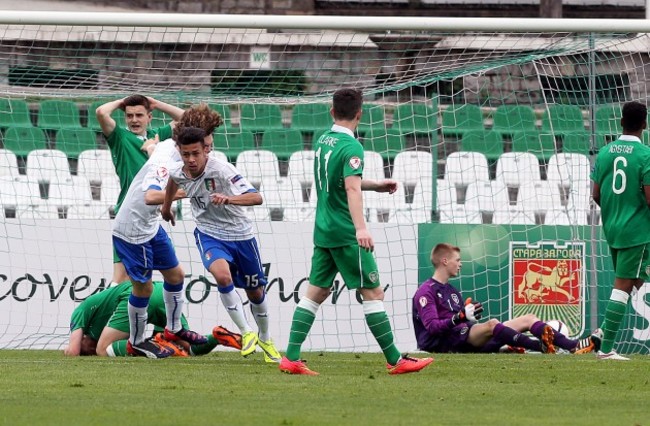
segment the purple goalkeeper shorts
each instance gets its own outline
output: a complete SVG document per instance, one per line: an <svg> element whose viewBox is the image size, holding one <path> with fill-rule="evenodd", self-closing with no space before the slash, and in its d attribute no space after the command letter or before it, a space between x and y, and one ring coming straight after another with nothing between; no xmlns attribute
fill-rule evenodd
<svg viewBox="0 0 650 426"><path fill-rule="evenodd" d="M467 343L470 328L474 324L468 323L461 323L451 329L445 337L441 339L437 349L436 347L436 352L446 353L451 352L477 352L476 348Z"/></svg>

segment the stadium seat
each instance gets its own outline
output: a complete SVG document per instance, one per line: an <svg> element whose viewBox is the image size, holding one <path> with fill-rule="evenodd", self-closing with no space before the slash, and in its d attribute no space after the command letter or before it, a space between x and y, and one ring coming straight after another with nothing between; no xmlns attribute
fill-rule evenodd
<svg viewBox="0 0 650 426"><path fill-rule="evenodd" d="M507 187L501 181L478 181L469 184L466 191L464 204L468 210L483 212L491 214L498 210L507 209L510 203Z"/></svg>
<svg viewBox="0 0 650 426"><path fill-rule="evenodd" d="M226 162L228 162L228 158L227 158L226 154L220 151L212 150L209 155L214 158Z"/></svg>
<svg viewBox="0 0 650 426"><path fill-rule="evenodd" d="M111 99L105 99L107 100L97 101L89 105L87 112L87 128L97 132L101 131L101 127L97 119L95 111L100 106L107 102L111 101ZM116 124L120 126L124 126L126 122L125 117L124 111L120 109L115 109L111 115L111 117L115 120Z"/></svg>
<svg viewBox="0 0 650 426"><path fill-rule="evenodd" d="M41 196L38 182L29 179L25 176L12 177L10 176L2 176L0 179L0 203L3 207L21 205L35 205L45 203Z"/></svg>
<svg viewBox="0 0 650 426"><path fill-rule="evenodd" d="M316 210L315 207L305 203L301 205L296 205L288 207L283 210L283 221L300 222L315 222L315 214Z"/></svg>
<svg viewBox="0 0 650 426"><path fill-rule="evenodd" d="M224 152L228 157L231 162L235 160L237 156L243 151L256 149L255 140L253 133L249 131L244 131L237 129L229 129L219 127L212 136L214 136L213 149Z"/></svg>
<svg viewBox="0 0 650 426"><path fill-rule="evenodd" d="M433 178L433 158L430 153L422 151L402 151L395 156L393 165L392 178L404 185L411 186L416 186L423 181L427 182L431 182Z"/></svg>
<svg viewBox="0 0 650 426"><path fill-rule="evenodd" d="M436 182L436 209L440 214L441 216L445 215L449 217L452 215L455 208L458 204L457 197L457 191L456 186L444 179L438 179ZM427 182L423 180L415 187L413 202L414 207L421 205L421 206L430 211L432 210L432 182L427 183Z"/></svg>
<svg viewBox="0 0 650 426"><path fill-rule="evenodd" d="M431 223L431 211L416 207L412 205L407 205L400 209L391 209L389 213L387 223L404 224Z"/></svg>
<svg viewBox="0 0 650 426"><path fill-rule="evenodd" d="M453 153L448 156L446 161L444 179L456 186L466 186L473 182L480 181L489 181L489 171L487 158L483 154L476 152L468 152L461 151Z"/></svg>
<svg viewBox="0 0 650 426"><path fill-rule="evenodd" d="M535 182L540 180L540 174L539 163L536 157L530 153L514 152L505 153L498 159L496 171L496 180L501 180L507 187L518 187L522 182L531 181Z"/></svg>
<svg viewBox="0 0 650 426"><path fill-rule="evenodd" d="M45 100L40 103L37 119L37 124L39 128L47 130L57 130L65 128L74 129L81 128L79 109L75 102L64 100Z"/></svg>
<svg viewBox="0 0 650 426"><path fill-rule="evenodd" d="M242 152L237 156L236 163L236 167L249 182L257 188L259 188L264 180L278 181L280 177L278 159L274 152L266 150L248 150Z"/></svg>
<svg viewBox="0 0 650 426"><path fill-rule="evenodd" d="M331 105L322 103L310 103L306 104L297 104L292 110L291 128L304 133L316 133L324 131L332 127L333 121L330 111Z"/></svg>
<svg viewBox="0 0 650 426"><path fill-rule="evenodd" d="M527 132L523 133L518 133L513 136L512 143L512 152L527 152L532 154L540 160L545 161L556 152L558 151L555 143L555 139L553 135L547 133L533 132Z"/></svg>
<svg viewBox="0 0 650 426"><path fill-rule="evenodd" d="M547 180L558 186L570 188L575 183L589 186L590 180L590 173L591 167L587 155L567 153L559 153L552 156L549 160L547 167Z"/></svg>
<svg viewBox="0 0 650 426"><path fill-rule="evenodd" d="M589 184L582 184L578 185L573 185L567 193L567 203L566 208L569 213L571 219L575 219L578 224L587 224L586 220L591 212L591 205L592 201L591 194L591 189ZM598 207L594 202L594 205L597 209ZM581 223L584 219L585 223Z"/></svg>
<svg viewBox="0 0 650 426"><path fill-rule="evenodd" d="M314 172L314 151L310 150L301 150L303 151L294 152L289 158L287 175L291 179L297 180L303 185L310 186L314 178L313 174Z"/></svg>
<svg viewBox="0 0 650 426"><path fill-rule="evenodd" d="M357 127L357 131L361 136L370 137L376 132L382 132L386 130L385 113L385 108L381 105L364 103L362 106L362 114L360 122Z"/></svg>
<svg viewBox="0 0 650 426"><path fill-rule="evenodd" d="M66 211L66 219L110 219L110 209L105 204L96 202L89 202L91 203L70 205Z"/></svg>
<svg viewBox="0 0 650 426"><path fill-rule="evenodd" d="M384 160L391 161L395 156L406 148L406 143L401 133L393 129L383 131L379 130L378 131L370 132L362 138L364 149L376 152L380 154Z"/></svg>
<svg viewBox="0 0 650 426"><path fill-rule="evenodd" d="M452 106L442 111L442 134L446 136L448 135L459 136L471 130L484 130L483 119L481 108L479 106L471 104L463 104L458 106Z"/></svg>
<svg viewBox="0 0 650 426"><path fill-rule="evenodd" d="M47 201L47 204L54 205L61 207L77 205L90 204L92 200L91 188L88 179L82 176L72 176L71 178L65 181L56 181L50 182Z"/></svg>
<svg viewBox="0 0 650 426"><path fill-rule="evenodd" d="M261 184L259 190L264 200L263 205L269 208L285 208L303 204L302 188L300 183L296 180L285 178L281 178L277 180L265 179Z"/></svg>
<svg viewBox="0 0 650 426"><path fill-rule="evenodd" d="M3 139L4 148L13 152L16 156L23 157L27 156L30 151L40 149L46 149L46 137L43 131L39 128L34 127L28 128L27 127L21 128L12 127L7 129Z"/></svg>
<svg viewBox="0 0 650 426"><path fill-rule="evenodd" d="M553 182L545 181L528 181L522 183L519 188L517 196L517 201L516 205L518 209L530 215L540 214L544 214L548 211L555 210L563 210L561 195L559 187Z"/></svg>
<svg viewBox="0 0 650 426"><path fill-rule="evenodd" d="M261 143L261 149L265 149L274 152L280 160L286 160L295 152L302 151L304 148L301 132L295 129L274 129L264 131Z"/></svg>
<svg viewBox="0 0 650 426"><path fill-rule="evenodd" d="M99 201L103 204L107 206L114 206L118 199L119 195L121 191L120 183L117 174L113 176L104 176L101 182L100 191Z"/></svg>
<svg viewBox="0 0 650 426"><path fill-rule="evenodd" d="M37 205L15 205L15 218L22 220L51 220L60 218L59 212L56 206L44 204Z"/></svg>
<svg viewBox="0 0 650 426"><path fill-rule="evenodd" d="M48 182L52 183L59 182L64 182L72 178L67 157L65 153L59 150L41 149L32 151L27 155L26 168L26 174L29 179L41 182Z"/></svg>
<svg viewBox="0 0 650 426"><path fill-rule="evenodd" d="M152 110L152 120L150 123L149 127L153 128L157 128L162 127L169 124L173 121L172 117L168 115L157 109Z"/></svg>
<svg viewBox="0 0 650 426"><path fill-rule="evenodd" d="M492 130L502 135L512 136L518 133L527 132L533 132L537 129L535 121L535 113L531 107L523 105L502 105L496 108L493 118L493 125Z"/></svg>
<svg viewBox="0 0 650 426"><path fill-rule="evenodd" d="M367 179L378 180L385 179L385 171L384 164L382 156L378 153L373 151L365 151L364 153L363 178Z"/></svg>
<svg viewBox="0 0 650 426"><path fill-rule="evenodd" d="M385 192L381 193L373 191L363 191L363 204L365 209L375 209L381 213L386 212L392 209L402 209L406 207L406 198L404 186L399 185L395 193L391 194Z"/></svg>
<svg viewBox="0 0 650 426"><path fill-rule="evenodd" d="M535 225L535 219L534 215L515 209L510 209L502 210L498 210L494 212L492 223L495 224L520 225Z"/></svg>
<svg viewBox="0 0 650 426"><path fill-rule="evenodd" d="M78 160L77 172L79 176L84 176L92 183L97 182L101 182L106 179L118 179L112 160L111 152L108 150L96 149L94 150L87 150L80 153Z"/></svg>
<svg viewBox="0 0 650 426"><path fill-rule="evenodd" d="M504 153L504 145L502 136L499 132L493 131L473 130L463 133L461 140L461 151L470 152L479 152L486 156L487 159L492 162L497 160L500 155Z"/></svg>
<svg viewBox="0 0 650 426"><path fill-rule="evenodd" d="M254 133L275 129L281 129L283 128L281 108L275 104L243 104L241 106L240 127L244 130L250 131Z"/></svg>
<svg viewBox="0 0 650 426"><path fill-rule="evenodd" d="M562 152L567 153L573 153L587 155L590 153L590 135L586 132L576 132L564 135L562 139Z"/></svg>
<svg viewBox="0 0 650 426"><path fill-rule="evenodd" d="M587 217L585 212L574 212L570 213L566 210L554 210L546 213L544 221L544 224L557 226L558 225L570 226L581 225L587 225Z"/></svg>
<svg viewBox="0 0 650 426"><path fill-rule="evenodd" d="M271 221L270 209L262 205L260 206L250 206L244 207L245 212L249 219L256 222L261 221Z"/></svg>
<svg viewBox="0 0 650 426"><path fill-rule="evenodd" d="M482 224L482 216L480 212L475 210L469 209L464 204L457 204L448 209L444 209L440 210L440 223L455 224Z"/></svg>
<svg viewBox="0 0 650 426"><path fill-rule="evenodd" d="M223 124L219 128L228 128L232 127L231 116L230 105L222 104L216 104L210 103L208 106L213 110L220 114L223 120Z"/></svg>
<svg viewBox="0 0 650 426"><path fill-rule="evenodd" d="M90 129L81 129L62 129L57 132L56 139L56 148L62 151L70 158L77 159L82 151L97 149L96 135L94 131Z"/></svg>
<svg viewBox="0 0 650 426"><path fill-rule="evenodd" d="M621 120L622 116L621 106L617 104L613 105L605 105L598 108L595 113L595 120L596 132L601 135L617 137L622 134Z"/></svg>
<svg viewBox="0 0 650 426"><path fill-rule="evenodd" d="M425 104L412 102L398 105L393 114L393 121L391 129L402 134L430 134L437 131L438 123L437 111Z"/></svg>
<svg viewBox="0 0 650 426"><path fill-rule="evenodd" d="M0 176L4 176L15 177L19 176L19 171L17 159L16 155L12 151L5 149L0 149Z"/></svg>
<svg viewBox="0 0 650 426"><path fill-rule="evenodd" d="M555 135L562 135L577 132L584 132L585 130L582 114L580 107L573 105L554 104L549 106L542 118L542 131Z"/></svg>
<svg viewBox="0 0 650 426"><path fill-rule="evenodd" d="M2 98L0 101L0 128L17 127L33 127L30 116L29 106L24 100L18 99L12 99Z"/></svg>
<svg viewBox="0 0 650 426"><path fill-rule="evenodd" d="M313 207L316 207L317 203L317 196L316 183L317 182L313 181L310 188L309 195L308 204Z"/></svg>

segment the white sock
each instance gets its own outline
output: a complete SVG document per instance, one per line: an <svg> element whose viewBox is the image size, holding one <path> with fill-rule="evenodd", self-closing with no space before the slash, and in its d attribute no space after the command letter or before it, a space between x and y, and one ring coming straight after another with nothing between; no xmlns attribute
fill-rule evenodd
<svg viewBox="0 0 650 426"><path fill-rule="evenodd" d="M142 298L131 296L128 305L128 310L130 329L130 333L129 340L132 345L136 345L144 341L144 337L147 321L147 307L149 298ZM134 306L134 298L135 300L135 304L140 306Z"/></svg>
<svg viewBox="0 0 650 426"><path fill-rule="evenodd" d="M108 346L106 350L106 353L108 357L116 357L112 344Z"/></svg>
<svg viewBox="0 0 650 426"><path fill-rule="evenodd" d="M184 301L182 292L183 288L183 284L174 285L164 282L163 289L163 294L167 319L166 328L173 333L180 331L182 327L181 320L180 322Z"/></svg>
<svg viewBox="0 0 650 426"><path fill-rule="evenodd" d="M234 285L231 284L227 287L218 287L218 292L219 290L221 300L232 320L239 329L242 334L252 331L252 330L245 317L241 300L238 293L234 290Z"/></svg>
<svg viewBox="0 0 650 426"><path fill-rule="evenodd" d="M260 303L255 303L250 300L250 305L251 311L256 322L258 326L260 340L265 342L270 340L269 328L268 309L268 305L266 301L266 297L264 296Z"/></svg>

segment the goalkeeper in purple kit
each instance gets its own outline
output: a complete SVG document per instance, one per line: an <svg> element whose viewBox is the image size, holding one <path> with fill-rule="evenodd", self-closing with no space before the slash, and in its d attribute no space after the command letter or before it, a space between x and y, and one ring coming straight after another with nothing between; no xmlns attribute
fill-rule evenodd
<svg viewBox="0 0 650 426"><path fill-rule="evenodd" d="M431 260L436 272L420 286L413 298L413 320L415 333L419 349L430 352L498 352L503 345L544 353L556 353L556 346L572 353L585 353L600 349L600 339L595 335L579 340L569 339L532 314L524 315L502 323L495 318L482 323L478 323L485 309L480 302L473 302L470 297L464 303L460 292L448 283L449 279L458 275L462 266L459 248L446 243L442 243L435 246L431 254ZM538 338L536 340L525 335L526 330Z"/></svg>

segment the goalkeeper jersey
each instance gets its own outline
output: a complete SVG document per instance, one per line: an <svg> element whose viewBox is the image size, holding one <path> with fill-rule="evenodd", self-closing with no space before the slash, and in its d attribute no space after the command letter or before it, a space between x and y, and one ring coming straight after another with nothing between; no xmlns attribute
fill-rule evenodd
<svg viewBox="0 0 650 426"><path fill-rule="evenodd" d="M118 177L119 177L121 190L115 208L118 212L133 180L139 171L148 160L147 154L140 149L145 140L153 138L158 133L160 141L171 138L172 134L172 128L168 125L154 129L147 129L146 137L137 135L125 128L116 125L115 129L106 139L112 156L112 160Z"/></svg>
<svg viewBox="0 0 650 426"><path fill-rule="evenodd" d="M591 176L592 180L600 186L600 202L603 231L610 247L618 249L633 247L650 242L650 209L647 204L643 186L650 185L650 147L646 146L636 136L624 135L617 140L612 142L600 149Z"/></svg>
<svg viewBox="0 0 650 426"><path fill-rule="evenodd" d="M356 232L349 209L345 184L345 178L351 176L362 176L364 164L364 151L362 145L354 136L353 132L342 126L334 125L330 131L324 133L315 144L314 170L315 184L317 195L316 215L313 239L316 246L328 248L347 246L357 244Z"/></svg>
<svg viewBox="0 0 650 426"><path fill-rule="evenodd" d="M145 201L145 195L148 190L162 190L166 188L169 177L169 168L176 163L173 155L176 150L174 140L168 140L158 143L151 157L136 175L123 202L123 206L116 215L113 227L113 235L132 244L142 244L152 239L157 233L160 227L159 214L161 205L147 205Z"/></svg>
<svg viewBox="0 0 650 426"><path fill-rule="evenodd" d="M231 204L225 205L215 205L211 203L210 196L214 193L219 193L229 196L240 195L249 192L257 192L254 186L250 184L232 164L209 155L203 173L194 179L183 172L183 162L175 163L170 172L170 176L186 193L191 203L192 212L198 230L214 238L224 241L239 241L248 240L254 237L252 223L243 207Z"/></svg>

